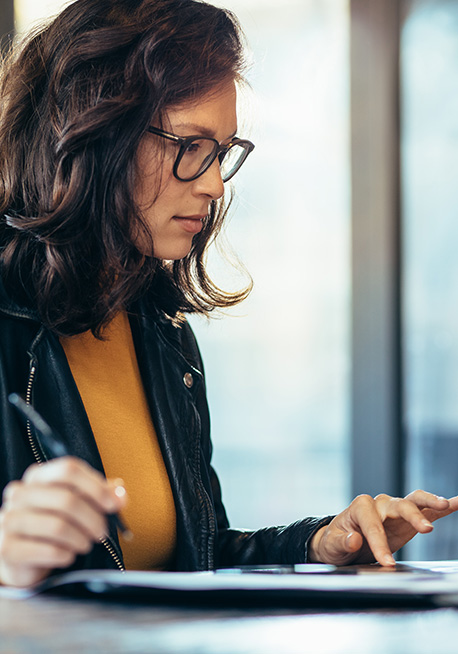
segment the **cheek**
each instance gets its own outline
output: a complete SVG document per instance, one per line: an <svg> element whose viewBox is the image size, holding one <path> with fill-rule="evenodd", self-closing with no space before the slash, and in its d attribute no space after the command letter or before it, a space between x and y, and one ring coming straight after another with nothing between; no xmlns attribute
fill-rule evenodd
<svg viewBox="0 0 458 654"><path fill-rule="evenodd" d="M140 211L146 216L156 213L173 212L177 209L177 204L184 195L186 190L185 185L177 180L173 174L173 162L163 161L158 161L158 157L152 156L149 152L139 157L138 162L137 177L135 187L135 201Z"/></svg>
<svg viewBox="0 0 458 654"><path fill-rule="evenodd" d="M173 216L181 204L182 199L186 193L186 189L182 183L175 179L172 173L166 174L163 172L161 184L156 195L154 205L160 207L161 212L170 212Z"/></svg>
<svg viewBox="0 0 458 654"><path fill-rule="evenodd" d="M182 207L184 203L183 198L183 189L173 176L168 175L167 179L163 179L160 188L156 191L153 186L148 186L148 180L144 178L138 194L141 201L138 205L144 224L155 242L155 246L159 246L159 241L176 237L176 235L172 219L174 215L179 215ZM153 185L154 178L151 183Z"/></svg>

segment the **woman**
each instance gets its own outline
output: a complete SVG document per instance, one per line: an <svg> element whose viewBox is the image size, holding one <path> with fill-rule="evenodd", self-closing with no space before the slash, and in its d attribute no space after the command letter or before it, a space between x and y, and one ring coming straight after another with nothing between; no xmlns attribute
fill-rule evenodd
<svg viewBox="0 0 458 654"><path fill-rule="evenodd" d="M0 148L0 448L0 482L4 490L0 518L0 584L23 586L37 583L57 568L80 567L203 570L230 565L319 561L341 564L374 560L392 566L392 553L416 533L431 531L431 521L457 509L458 499L445 500L419 490L405 499L359 497L336 518L307 518L289 526L248 532L229 528L218 482L210 462L212 451L201 358L184 313L204 313L242 301L250 289L228 295L213 285L203 266L207 247L219 232L224 216L224 183L234 175L254 146L237 135L236 88L242 81L243 60L240 30L232 14L195 0L76 0L48 27L32 36L4 66L1 87ZM59 433L73 456L47 461L44 447L31 425L24 430L6 399L11 391L21 393ZM135 535L131 543L118 538L114 512L120 511Z"/></svg>

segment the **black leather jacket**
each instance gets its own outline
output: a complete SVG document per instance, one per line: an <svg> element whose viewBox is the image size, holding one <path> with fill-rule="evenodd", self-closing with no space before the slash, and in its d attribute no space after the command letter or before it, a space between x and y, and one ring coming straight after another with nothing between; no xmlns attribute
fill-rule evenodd
<svg viewBox="0 0 458 654"><path fill-rule="evenodd" d="M272 527L249 532L230 528L222 502L219 481L210 463L212 448L202 363L194 336L188 323L178 328L146 307L148 302L144 301L135 308L131 322L136 351L147 398L170 479L177 512L177 545L174 569L191 571L246 564L293 563L306 561L307 542L319 526L329 522L329 518L307 518L285 527ZM42 325L33 311L18 306L7 297L0 282L0 493L9 481L21 478L26 468L34 462L46 460L38 435L30 426L25 430L6 398L13 391L24 395L27 399L60 434L71 452L103 473L103 468L87 416L58 338ZM123 561L115 527L111 523L109 537L102 543L95 545L90 555L79 557L73 568L123 568Z"/></svg>

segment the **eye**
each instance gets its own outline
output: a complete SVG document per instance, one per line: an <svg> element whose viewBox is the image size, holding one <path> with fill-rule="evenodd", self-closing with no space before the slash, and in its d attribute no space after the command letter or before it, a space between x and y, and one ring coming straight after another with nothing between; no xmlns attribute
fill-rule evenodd
<svg viewBox="0 0 458 654"><path fill-rule="evenodd" d="M186 148L185 153L188 154L194 154L198 152L201 148L201 144L197 141L192 141Z"/></svg>

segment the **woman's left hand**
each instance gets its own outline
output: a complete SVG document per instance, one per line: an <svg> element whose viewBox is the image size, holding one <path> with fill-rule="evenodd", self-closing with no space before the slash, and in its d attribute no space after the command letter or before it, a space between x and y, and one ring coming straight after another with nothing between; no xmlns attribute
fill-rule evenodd
<svg viewBox="0 0 458 654"><path fill-rule="evenodd" d="M395 561L392 554L406 543L418 533L430 533L433 529L432 522L453 512L458 509L458 495L449 500L418 489L404 498L396 498L383 494L373 498L367 495L361 495L355 498L348 508L338 515L326 526L318 530L313 536L309 545L309 561L340 565L377 562L385 566L395 565Z"/></svg>

